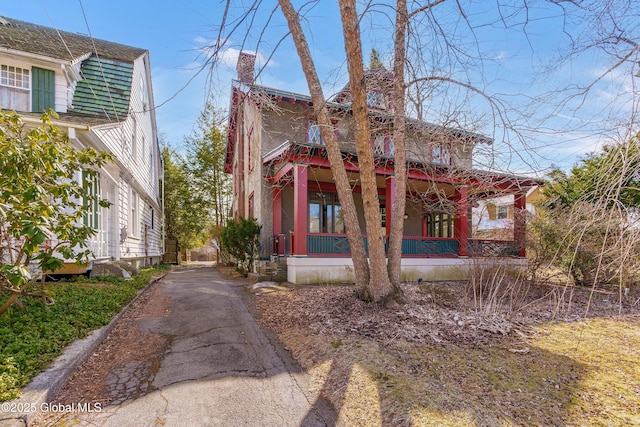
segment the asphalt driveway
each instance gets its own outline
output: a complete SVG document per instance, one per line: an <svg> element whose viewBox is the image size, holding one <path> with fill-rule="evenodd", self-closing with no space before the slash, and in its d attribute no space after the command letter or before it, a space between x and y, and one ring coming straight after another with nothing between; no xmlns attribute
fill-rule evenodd
<svg viewBox="0 0 640 427"><path fill-rule="evenodd" d="M170 306L165 316L150 315L136 320L136 326L141 334L160 334L167 344L158 360L131 362L114 367L107 377L108 388L113 393L111 403L101 408L101 412L74 412L68 421L78 425L125 426L322 426L335 424L335 413L327 402L308 392L308 376L296 367L288 355L272 337L258 326L244 301L247 297L244 287L247 282L224 279L211 264L189 264L170 272L158 283L159 293ZM157 298L151 298L145 304L158 304Z"/></svg>

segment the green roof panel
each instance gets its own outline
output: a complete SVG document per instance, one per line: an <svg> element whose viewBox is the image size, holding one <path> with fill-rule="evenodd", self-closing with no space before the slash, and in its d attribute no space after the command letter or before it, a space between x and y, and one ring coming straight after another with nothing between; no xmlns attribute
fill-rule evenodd
<svg viewBox="0 0 640 427"><path fill-rule="evenodd" d="M120 61L102 59L92 56L82 62L81 71L82 78L77 84L73 100L73 113L85 115L106 117L118 121L123 120L128 114L133 71L133 64Z"/></svg>

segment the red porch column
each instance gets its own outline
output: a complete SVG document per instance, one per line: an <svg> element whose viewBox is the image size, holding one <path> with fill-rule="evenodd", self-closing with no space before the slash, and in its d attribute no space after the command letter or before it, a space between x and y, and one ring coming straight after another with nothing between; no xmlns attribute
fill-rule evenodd
<svg viewBox="0 0 640 427"><path fill-rule="evenodd" d="M291 255L307 255L307 237L308 215L308 174L307 165L303 164L295 164L293 169L294 181L294 238L293 247L296 252Z"/></svg>
<svg viewBox="0 0 640 427"><path fill-rule="evenodd" d="M282 238L278 236L282 233L282 187L279 185L272 185L272 229L273 227L272 233L275 238ZM278 242L277 246L274 244L274 249L277 254L281 255L280 245L281 246L283 242Z"/></svg>
<svg viewBox="0 0 640 427"><path fill-rule="evenodd" d="M385 184L385 202L386 222L385 220L386 228L386 236L389 237L392 222L392 213L393 209L394 199L396 180L394 175L386 177Z"/></svg>
<svg viewBox="0 0 640 427"><path fill-rule="evenodd" d="M454 236L458 243L458 256L468 256L468 242L469 238L468 231L468 187L465 186L455 187L455 194L454 199L455 205Z"/></svg>
<svg viewBox="0 0 640 427"><path fill-rule="evenodd" d="M514 194L514 239L518 257L526 257L526 194L522 193Z"/></svg>

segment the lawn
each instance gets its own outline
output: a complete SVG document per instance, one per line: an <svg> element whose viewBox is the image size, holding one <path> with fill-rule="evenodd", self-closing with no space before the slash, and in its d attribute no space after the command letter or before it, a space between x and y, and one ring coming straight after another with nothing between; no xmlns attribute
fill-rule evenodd
<svg viewBox="0 0 640 427"><path fill-rule="evenodd" d="M497 310L483 314L464 296L463 285L454 283L414 284L402 286L411 303L393 308L380 308L354 299L352 287L322 286L300 287L255 297L261 323L271 328L299 362L312 375L313 386L335 405L341 425L358 426L392 425L443 426L504 426L525 425L548 426L617 426L640 425L640 318L637 298L624 301L622 306L609 295L592 296L590 311L585 314L584 303L589 297L587 290L573 289L570 300L544 299L508 315Z"/></svg>
<svg viewBox="0 0 640 427"><path fill-rule="evenodd" d="M56 303L45 307L39 298L23 298L24 310L20 310L15 306L0 317L0 402L18 397L21 388L27 384L31 378L41 372L56 357L60 355L65 346L78 338L82 338L92 331L109 323L114 316L143 288L148 284L152 276L163 274L170 266L159 266L152 268L144 269L132 280L128 281L112 278L87 279L66 283L46 283L47 290L54 298ZM0 301L6 299L6 295L0 292Z"/></svg>

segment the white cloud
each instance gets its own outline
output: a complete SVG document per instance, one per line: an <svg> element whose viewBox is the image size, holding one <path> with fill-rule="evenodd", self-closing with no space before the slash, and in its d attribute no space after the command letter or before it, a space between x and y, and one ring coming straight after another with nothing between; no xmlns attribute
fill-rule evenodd
<svg viewBox="0 0 640 427"><path fill-rule="evenodd" d="M508 53L505 51L501 51L495 58L494 56L494 60L501 61L502 61L507 58L508 58Z"/></svg>
<svg viewBox="0 0 640 427"><path fill-rule="evenodd" d="M205 53L208 58L212 58L215 54L216 56L216 61L220 66L231 68L235 68L238 57L241 51L236 48L231 46L229 40L222 40L218 42L215 40L197 36L192 40L196 44L195 49ZM272 59L267 62L266 58L259 52L243 49L244 52L256 55L256 67L260 68L267 67L277 67L279 64ZM216 55L216 50L218 50Z"/></svg>

